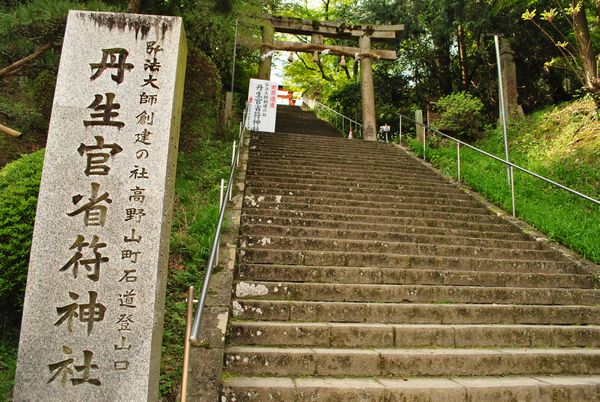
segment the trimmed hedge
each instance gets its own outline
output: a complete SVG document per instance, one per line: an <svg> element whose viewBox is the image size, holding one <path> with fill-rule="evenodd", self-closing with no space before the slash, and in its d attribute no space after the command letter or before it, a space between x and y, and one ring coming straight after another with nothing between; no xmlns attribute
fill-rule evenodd
<svg viewBox="0 0 600 402"><path fill-rule="evenodd" d="M44 154L44 148L31 154L24 156L5 166L0 172L0 311L2 311L2 321L6 322L10 321L16 324L20 324L32 236Z"/></svg>

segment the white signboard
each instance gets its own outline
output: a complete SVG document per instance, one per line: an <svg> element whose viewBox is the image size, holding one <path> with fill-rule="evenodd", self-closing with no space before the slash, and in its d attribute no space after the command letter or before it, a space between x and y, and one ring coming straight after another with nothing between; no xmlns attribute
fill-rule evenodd
<svg viewBox="0 0 600 402"><path fill-rule="evenodd" d="M277 105L277 99L278 85L276 82L256 79L251 79L249 87L248 104L249 115L246 121L246 128L253 131L269 132L274 133L275 129Z"/></svg>

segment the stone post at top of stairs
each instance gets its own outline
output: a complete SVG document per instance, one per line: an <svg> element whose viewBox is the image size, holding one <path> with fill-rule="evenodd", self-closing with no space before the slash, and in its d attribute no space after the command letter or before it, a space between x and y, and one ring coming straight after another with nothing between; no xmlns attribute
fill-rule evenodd
<svg viewBox="0 0 600 402"><path fill-rule="evenodd" d="M425 139L425 129L423 117L423 111L421 110L416 110L415 113L416 135L417 139L419 143L423 143Z"/></svg>
<svg viewBox="0 0 600 402"><path fill-rule="evenodd" d="M363 139L371 141L376 141L376 128L375 105L373 80L372 59L370 56L366 56L371 50L371 39L369 35L364 35L359 38L359 46L362 54L360 62L361 90L362 100L363 130Z"/></svg>

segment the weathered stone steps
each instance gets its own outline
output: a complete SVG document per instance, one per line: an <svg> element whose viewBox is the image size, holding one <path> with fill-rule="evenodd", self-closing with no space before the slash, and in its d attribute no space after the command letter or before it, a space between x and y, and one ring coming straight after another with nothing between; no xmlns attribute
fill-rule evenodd
<svg viewBox="0 0 600 402"><path fill-rule="evenodd" d="M542 261L507 259L497 259L462 257L426 256L402 254L362 253L358 252L314 251L297 250L244 248L241 252L240 262L247 263L328 266L344 266L351 267L372 266L396 268L429 269L433 267L446 270L492 271L530 273L534 272L547 273L557 273L588 274L586 270L570 262Z"/></svg>
<svg viewBox="0 0 600 402"><path fill-rule="evenodd" d="M591 375L600 374L600 350L580 348L576 349L522 349L518 348L502 349L498 348L480 349L418 349L384 348L380 349L286 348L240 346L227 348L225 356L225 368L231 373L247 376L263 375L308 376L312 375L354 377L382 376L394 378L416 376L467 376L475 373L485 376L530 375Z"/></svg>
<svg viewBox="0 0 600 402"><path fill-rule="evenodd" d="M372 169L386 168L395 169L402 171L417 171L432 174L426 167L413 164L409 159L402 160L395 155L390 157L380 156L375 160L366 161L361 155L349 156L341 156L333 157L324 153L320 155L316 152L312 152L308 155L301 152L281 151L275 152L254 150L250 152L250 157L259 158L261 162L283 162L290 165L298 164L302 165L307 163L313 166L330 166L334 164L338 166L349 166Z"/></svg>
<svg viewBox="0 0 600 402"><path fill-rule="evenodd" d="M223 402L250 402L263 401L286 402L330 402L334 401L357 402L419 402L423 401L440 402L509 401L564 402L596 402L600 401L600 376L545 376L538 375L525 377L492 377L482 378L462 377L440 378L408 378L400 379L378 378L358 378L304 377L292 378L270 377L232 377L224 380Z"/></svg>
<svg viewBox="0 0 600 402"><path fill-rule="evenodd" d="M369 267L321 267L297 265L247 264L240 264L237 273L238 280L268 281L275 282L289 282L365 284L440 285L465 286L552 288L572 288L593 289L598 287L599 282L597 277L590 275L533 273L518 273L491 271L453 271L438 269L408 269Z"/></svg>
<svg viewBox="0 0 600 402"><path fill-rule="evenodd" d="M383 223L404 226L423 226L454 229L455 228L474 230L501 232L517 232L518 228L506 222L499 221L495 222L479 222L467 219L438 219L414 217L404 217L398 216L388 217L379 215L349 214L330 212L321 212L271 209L249 208L241 213L245 216L262 217L262 219L271 220L275 217L282 218L298 218L314 220L344 222L380 224ZM333 227L340 227L337 223Z"/></svg>
<svg viewBox="0 0 600 402"><path fill-rule="evenodd" d="M318 230L331 230L377 232L384 234L415 234L437 236L451 236L467 238L483 239L528 241L531 242L531 238L526 235L522 232L497 231L489 230L494 228L479 228L479 230L460 228L444 228L420 225L398 225L386 222L378 223L370 223L328 220L307 219L302 217L267 217L246 212L242 216L242 221L244 229L252 225L265 225L286 226L293 230L303 229Z"/></svg>
<svg viewBox="0 0 600 402"><path fill-rule="evenodd" d="M547 250L546 243L539 241L484 238L468 237L468 233L459 237L457 233L447 234L421 234L416 231L396 232L343 229L334 229L300 226L291 226L255 223L251 225L244 225L244 234L251 236L285 236L289 238L310 238L333 239L363 240L420 243L431 243L441 245L460 245L505 248L510 248L522 250Z"/></svg>
<svg viewBox="0 0 600 402"><path fill-rule="evenodd" d="M265 178L257 179L248 179L248 183L258 187L268 187L287 188L287 186L292 186L304 189L323 188L342 187L346 189L353 187L357 189L384 189L396 191L398 190L408 193L416 191L421 192L425 190L439 193L456 194L460 194L464 196L465 194L462 190L455 187L438 184L425 184L417 185L405 183L381 183L364 181L363 183L357 182L345 184L342 180L328 180L324 179L320 180L302 179L289 180Z"/></svg>
<svg viewBox="0 0 600 402"><path fill-rule="evenodd" d="M322 197L295 197L287 195L271 196L264 196L255 200L255 196L250 195L245 198L244 203L244 207L257 207L267 205L268 208L273 208L277 209L286 205L298 205L305 204L319 206L327 206L350 207L361 208L361 211L365 209L377 209L381 208L386 210L405 209L425 211L446 212L471 213L477 214L490 215L491 213L488 209L472 206L462 206L433 204L425 202L423 203L417 202L413 203L401 202L373 202L344 198Z"/></svg>
<svg viewBox="0 0 600 402"><path fill-rule="evenodd" d="M503 220L496 215L491 214L490 212L481 210L468 213L461 211L446 211L432 210L433 208L426 210L413 209L406 205L401 205L396 208L371 207L336 205L326 205L318 203L294 203L286 201L278 202L264 202L257 203L253 200L246 200L244 205L252 209L299 211L303 211L346 214L352 214L368 216L405 217L412 217L432 219L448 219L453 220L468 219L470 216L482 223L488 222L506 224Z"/></svg>
<svg viewBox="0 0 600 402"><path fill-rule="evenodd" d="M414 179L396 175L362 174L358 176L354 175L350 175L344 172L339 173L328 171L279 171L275 169L271 170L257 170L249 167L247 171L247 176L249 180L268 180L272 178L276 179L289 177L291 179L312 179L328 181L352 183L359 185L362 183L377 183L397 185L414 185ZM432 177L422 178L419 182L430 186L451 187L452 185L449 181L441 177Z"/></svg>
<svg viewBox="0 0 600 402"><path fill-rule="evenodd" d="M237 321L232 324L230 332L230 345L235 346L317 347L326 348L373 348L377 347L392 348L425 348L429 347L452 348L505 347L516 348L532 348L555 347L563 348L586 347L600 347L600 326L517 325L460 325L341 323L301 323L262 321Z"/></svg>
<svg viewBox="0 0 600 402"><path fill-rule="evenodd" d="M390 175L397 175L401 173L402 177L409 178L423 178L425 179L433 177L431 171L421 169L417 169L400 171L398 167L381 167L357 166L353 165L347 166L341 166L335 163L327 164L295 164L290 162L280 161L261 161L249 162L248 168L250 172L259 171L263 171L283 173L290 172L314 172L326 171L335 174L350 174L360 178L372 176L379 177L384 177ZM442 177L437 180L443 180Z"/></svg>
<svg viewBox="0 0 600 402"><path fill-rule="evenodd" d="M407 303L464 303L487 304L526 304L549 305L595 305L600 295L600 290L594 289L573 289L521 288L438 285L348 284L249 281L237 282L235 294L238 299L248 298L256 300L284 300L307 301L350 302Z"/></svg>
<svg viewBox="0 0 600 402"><path fill-rule="evenodd" d="M267 182L257 183L250 180L247 184L247 193L257 193L257 191L272 190L270 191L278 192L282 195L292 193L291 195L300 191L327 192L337 193L342 192L348 193L382 195L390 197L433 197L446 200L473 200L470 196L463 192L457 191L444 191L440 192L430 188L424 188L421 190L399 189L388 189L376 187L360 187L344 185L306 185L291 183L283 184L279 187L279 183L269 183Z"/></svg>
<svg viewBox="0 0 600 402"><path fill-rule="evenodd" d="M569 306L498 304L460 304L386 303L317 302L258 300L235 300L233 310L234 318L242 320L256 320L310 322L353 322L408 324L537 324L544 325L600 325L600 306Z"/></svg>
<svg viewBox="0 0 600 402"><path fill-rule="evenodd" d="M377 203L393 203L401 205L414 203L435 206L449 206L447 200L443 198L438 199L419 195L404 194L402 195L386 195L367 193L341 193L334 191L324 191L309 189L292 191L275 187L265 187L255 186L258 190L258 194L254 194L250 190L246 192L246 198L255 198L257 202L261 195L265 198L290 197L294 196L310 198L321 198L331 200L362 201ZM470 207L474 208L479 204L472 199L464 198L456 198L452 200L452 206Z"/></svg>
<svg viewBox="0 0 600 402"><path fill-rule="evenodd" d="M550 250L536 250L528 249L524 250L513 248L460 245L445 245L426 243L361 240L354 239L350 240L307 237L288 237L274 236L266 237L246 235L241 238L241 248L251 247L257 249L275 249L317 251L332 251L339 252L344 251L374 253L374 252L396 254L449 256L460 255L464 257L483 258L499 258L503 259L512 258L522 260L555 261L558 256L557 252Z"/></svg>
<svg viewBox="0 0 600 402"><path fill-rule="evenodd" d="M600 346L600 283L590 267L567 256L566 252L524 233L521 228L488 207L476 197L392 145L310 135L253 133L251 137L234 286L222 401L470 401L579 401L600 399ZM293 116L302 116L302 126L317 134L321 130L309 123L314 116L287 107L283 127L293 128Z"/></svg>

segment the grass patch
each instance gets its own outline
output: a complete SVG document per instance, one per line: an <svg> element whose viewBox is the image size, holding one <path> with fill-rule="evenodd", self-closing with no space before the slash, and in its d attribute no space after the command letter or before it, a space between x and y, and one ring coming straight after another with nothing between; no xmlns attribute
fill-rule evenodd
<svg viewBox="0 0 600 402"><path fill-rule="evenodd" d="M222 178L227 179L230 171L231 143L212 139L200 140L188 153L179 155L177 177L175 187L175 201L171 239L171 248L166 298L166 306L161 363L160 394L163 401L175 401L182 375L183 345L185 330L186 300L188 287L193 285L197 291L201 288L206 261L209 255L218 217L218 210L220 182Z"/></svg>
<svg viewBox="0 0 600 402"><path fill-rule="evenodd" d="M2 325L0 328L0 401L6 401L11 400L15 374L18 346L18 339L19 337L17 329Z"/></svg>
<svg viewBox="0 0 600 402"><path fill-rule="evenodd" d="M600 199L600 126L592 100L586 99L535 113L513 124L508 131L510 158L512 162L597 199ZM515 195L517 216L547 235L551 239L566 245L596 263L600 263L600 237L597 232L600 225L600 206L576 196L515 169ZM462 180L490 201L511 212L511 197L504 165L472 150L463 147L461 151ZM447 176L457 177L457 156L456 145L452 142L433 138L426 151L426 158ZM504 153L502 129L495 129L474 145L488 152L503 158ZM408 143L415 153L422 157L422 145L410 137Z"/></svg>

